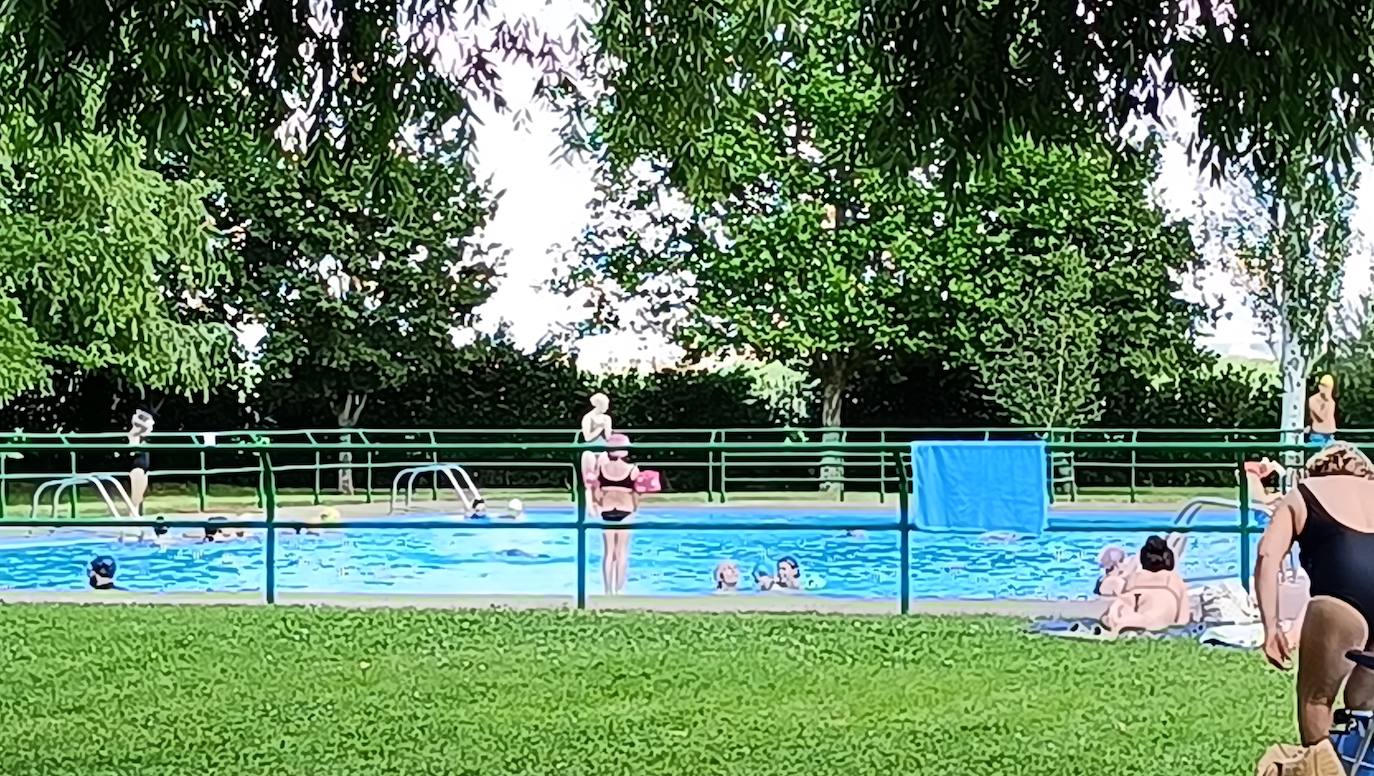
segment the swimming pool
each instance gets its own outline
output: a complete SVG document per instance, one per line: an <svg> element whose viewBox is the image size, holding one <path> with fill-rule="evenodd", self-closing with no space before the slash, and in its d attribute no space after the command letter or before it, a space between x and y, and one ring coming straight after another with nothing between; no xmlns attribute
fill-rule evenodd
<svg viewBox="0 0 1374 776"><path fill-rule="evenodd" d="M338 593L574 595L576 588L576 533L572 529L445 528L329 531L314 536L280 532L277 547L277 589L288 592ZM627 595L696 595L713 592L712 570L721 559L738 563L745 587L754 567L771 568L780 556L797 558L813 594L832 597L893 598L899 597L899 534L873 531L859 537L824 529L813 531L637 531L632 538ZM1091 597L1099 550L1112 543L1134 551L1148 535L1133 526L1171 523L1174 512L1077 511L1056 513L1051 522L1102 525L1100 533L1053 533L1021 539L912 533L911 591L914 597L985 599L1081 599ZM120 586L136 591L261 591L265 557L260 538L222 544L180 543L165 547L61 532L40 538L0 540L0 589L71 590L85 587L84 566L96 554L108 554L118 559ZM804 520L836 525L896 519L895 508L762 508L720 506L646 508L641 520L786 523ZM1187 579L1236 577L1239 570L1237 535L1203 533L1192 536L1182 566ZM588 533L587 591L600 593L601 538L595 530ZM530 519L574 522L571 509L530 509ZM1199 523L1235 523L1235 513L1215 512L1200 515Z"/></svg>

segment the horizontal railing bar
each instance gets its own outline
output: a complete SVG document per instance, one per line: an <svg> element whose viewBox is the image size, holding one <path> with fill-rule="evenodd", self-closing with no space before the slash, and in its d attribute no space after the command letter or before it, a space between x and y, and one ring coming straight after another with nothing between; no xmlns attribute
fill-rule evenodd
<svg viewBox="0 0 1374 776"><path fill-rule="evenodd" d="M504 530L576 530L579 524L575 521L519 520L454 518L450 520L362 519L324 522L303 520L181 519L150 519L106 520L77 518L65 520L50 519L46 520L25 519L5 520L0 525L15 528L138 528L159 527L175 528L314 529L318 530L373 529L389 530L412 529L434 530L445 529ZM759 531L873 531L896 532L905 529L901 522L851 521L830 523L706 522L650 520L630 523L601 521L590 518L583 525L588 528L616 530L663 530L719 532L736 530ZM1189 525L1125 526L1082 524L1051 524L1043 532L1152 533L1260 533L1259 526L1219 525ZM914 533L949 534L945 532L921 531L914 525L904 527ZM971 532L962 535L974 536L979 535Z"/></svg>
<svg viewBox="0 0 1374 776"><path fill-rule="evenodd" d="M827 452L907 452L911 446L907 443L881 442L803 442L781 443L727 442L645 442L626 447L572 443L510 442L430 443L380 443L354 442L217 445L194 444L128 445L25 443L2 442L0 452L89 450L203 451L220 449L228 451L289 452L394 450L417 452L444 452L510 450L578 453L586 451L606 451L620 449L670 451L766 452L796 450ZM1318 451L1324 447L1319 444L1258 443L1245 442L1075 442L1051 444L1047 448L1050 452L1092 450L1200 450L1245 452L1250 451ZM980 444L975 439L967 444Z"/></svg>

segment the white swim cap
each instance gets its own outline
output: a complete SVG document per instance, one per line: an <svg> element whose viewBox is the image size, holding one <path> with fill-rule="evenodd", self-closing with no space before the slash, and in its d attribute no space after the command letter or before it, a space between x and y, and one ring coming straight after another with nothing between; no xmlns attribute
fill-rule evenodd
<svg viewBox="0 0 1374 776"><path fill-rule="evenodd" d="M518 498L512 498L508 503L508 510L513 513L520 513L524 511L524 506L522 500Z"/></svg>

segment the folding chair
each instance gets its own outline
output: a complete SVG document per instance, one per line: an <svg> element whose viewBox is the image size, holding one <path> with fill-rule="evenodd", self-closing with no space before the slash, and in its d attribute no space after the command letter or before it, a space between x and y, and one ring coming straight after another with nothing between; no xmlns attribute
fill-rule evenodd
<svg viewBox="0 0 1374 776"><path fill-rule="evenodd" d="M1371 749L1374 742L1374 711L1364 710L1337 709L1331 735L1332 742L1348 776L1374 776L1374 753ZM1347 657L1358 666L1374 671L1374 653L1359 651L1347 652Z"/></svg>

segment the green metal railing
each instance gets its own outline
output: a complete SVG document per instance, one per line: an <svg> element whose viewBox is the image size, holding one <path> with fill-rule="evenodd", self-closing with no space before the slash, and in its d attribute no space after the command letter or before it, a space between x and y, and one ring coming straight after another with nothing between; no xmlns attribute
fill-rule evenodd
<svg viewBox="0 0 1374 776"><path fill-rule="evenodd" d="M835 454L808 448L804 443L833 442L904 443L922 439L992 439L1042 438L1057 445L1052 468L1051 499L1078 501L1086 475L1118 479L1129 503L1138 503L1156 475L1213 475L1213 486L1221 483L1232 462L1216 456L1214 449L1199 450L1196 458L1176 459L1176 449L1142 448L1095 451L1062 448L1077 442L1263 442L1263 452L1274 454L1288 432L1275 429L1171 429L919 428L783 428L663 429L626 429L639 446L652 442L745 443L776 443L782 446L755 453L712 448L694 452L680 450L675 460L645 462L704 473L704 499L723 502L752 490L817 488L828 483L843 501L851 490L873 492L881 503L900 490L901 472L909 464L902 448ZM178 468L156 468L153 480L194 482L201 510L207 507L210 477L256 478L260 473L256 463L214 465L246 441L319 444L357 441L365 444L426 443L445 449L480 442L578 442L575 430L546 429L313 429L217 432L214 443L195 450L195 464ZM385 460L390 454L368 447L362 460L331 461L322 449L281 461L275 469L280 475L307 476L314 503L319 504L333 487L324 475L346 469L362 473L361 493L370 504L378 491L374 474L416 464L420 459ZM0 456L0 518L6 517L5 481L39 481L83 470L122 474L78 460L79 444L122 442L123 432L96 434L0 434L0 441L60 442L67 455L61 471L26 471L24 465L9 464ZM478 459L461 461L468 470L499 473L508 479L524 471L563 490L570 503L576 499L577 464L552 454L532 459L496 456L491 450ZM150 441L151 451L177 449L168 445L204 443L203 432L157 432ZM1343 430L1342 437L1354 441L1374 441L1374 429ZM822 479L836 468L840 473L830 484ZM75 516L78 507L74 490L69 511Z"/></svg>
<svg viewBox="0 0 1374 776"><path fill-rule="evenodd" d="M284 529L321 528L319 521L280 520L277 475L282 469L272 459L287 453L317 454L407 452L435 459L457 454L482 456L498 452L561 455L574 470L587 446L556 442L437 444L428 441L414 444L355 441L332 443L273 442L261 437L232 445L240 452L256 456L263 516L262 520L148 519L32 519L6 520L4 524L15 527L100 527L104 528L205 527L261 529L265 532L265 602L276 602L276 531ZM527 520L492 523L460 521L397 521L385 519L352 519L327 523L329 530L366 529L575 530L577 546L577 607L586 607L587 534L592 530L789 531L857 530L900 533L900 612L910 611L911 533L915 530L910 513L908 468L898 466L898 518L897 522L860 521L838 524L801 520L784 524L768 522L711 523L651 520L630 524L589 521L585 489L574 487L575 523ZM1060 455L1108 451L1204 450L1231 456L1238 489L1238 522L1234 525L1130 525L1130 532L1238 534L1241 582L1248 587L1252 567L1250 537L1261 530L1252 520L1248 484L1242 465L1258 450L1312 451L1308 446L1225 442L1124 443L1112 442L1051 442L1047 467ZM785 450L825 455L900 456L908 445L893 442L753 443L748 442L658 443L635 443L636 453L697 451L712 456L761 454ZM0 462L7 454L49 451L129 452L130 446L96 442L75 442L69 439L30 441L0 440ZM1046 529L1053 532L1098 532L1126 530L1126 526L1056 522ZM203 451L208 445L179 443L161 446L166 450Z"/></svg>

